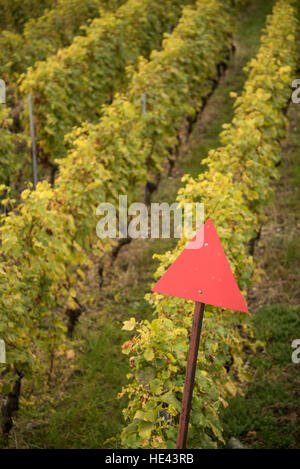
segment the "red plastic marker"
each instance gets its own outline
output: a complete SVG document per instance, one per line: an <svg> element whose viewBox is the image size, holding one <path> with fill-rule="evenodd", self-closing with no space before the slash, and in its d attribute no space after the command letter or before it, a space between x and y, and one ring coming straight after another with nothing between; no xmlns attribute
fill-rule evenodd
<svg viewBox="0 0 300 469"><path fill-rule="evenodd" d="M228 262L211 218L210 217L190 243L195 242L196 238L203 239L203 245L197 249L191 249L189 243L151 291L195 301L195 309L191 333L190 343L180 419L177 442L177 449L185 449L192 397L200 338L205 303L226 309L231 309L243 312L248 312L247 308Z"/></svg>

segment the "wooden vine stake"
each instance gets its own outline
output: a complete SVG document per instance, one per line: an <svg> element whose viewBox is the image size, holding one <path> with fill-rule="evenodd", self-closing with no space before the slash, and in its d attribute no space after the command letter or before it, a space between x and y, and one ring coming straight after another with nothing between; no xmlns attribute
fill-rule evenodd
<svg viewBox="0 0 300 469"><path fill-rule="evenodd" d="M154 287L153 291L164 294L195 301L195 308L191 332L184 388L177 440L177 449L184 449L186 445L192 400L198 354L205 304L213 305L225 309L229 309L244 312L248 312L247 308L228 262L211 218L210 217L190 243L187 244L185 248Z"/></svg>

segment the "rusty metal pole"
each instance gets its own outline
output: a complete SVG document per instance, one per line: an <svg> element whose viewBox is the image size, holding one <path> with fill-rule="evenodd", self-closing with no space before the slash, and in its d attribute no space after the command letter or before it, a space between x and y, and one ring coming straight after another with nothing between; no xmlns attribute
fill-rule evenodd
<svg viewBox="0 0 300 469"><path fill-rule="evenodd" d="M180 417L176 449L185 449L186 445L192 398L196 368L202 325L205 303L195 302L195 307L190 342L187 364L187 366L183 396Z"/></svg>

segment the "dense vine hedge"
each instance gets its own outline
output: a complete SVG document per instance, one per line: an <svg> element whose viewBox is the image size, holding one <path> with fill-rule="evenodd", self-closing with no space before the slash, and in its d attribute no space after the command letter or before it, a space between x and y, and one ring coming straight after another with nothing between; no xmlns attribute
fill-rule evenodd
<svg viewBox="0 0 300 469"><path fill-rule="evenodd" d="M179 23L171 35L164 40L162 50L153 52L150 61L140 60L138 71L134 73L126 94L117 95L111 105L103 108L103 116L98 124L85 125L74 130L68 137L71 147L66 158L60 162L60 177L56 184L68 187L69 199L77 198L82 189L74 185L66 185L70 177L76 178L76 174L84 172L96 180L101 180L102 189L101 200L116 201L119 193L126 193L132 201L140 190L140 185L145 184L151 169L160 170L172 150L178 143L178 129L186 116L193 116L201 107L205 98L212 88L218 76L217 65L227 58L232 34L234 30L234 16L238 2L233 7L231 1L223 2L209 0L205 2L198 1L195 7L186 7ZM141 97L143 93L147 94L147 114L142 115Z"/></svg>
<svg viewBox="0 0 300 469"><path fill-rule="evenodd" d="M119 0L110 1L106 0L94 0L90 1L82 0L57 0L53 8L45 10L43 15L37 18L31 17L25 24L22 32L3 30L0 36L0 77L5 80L11 91L14 92L16 98L18 80L20 75L25 72L29 66L33 66L35 62L45 60L47 56L55 54L59 48L70 45L75 35L80 33L84 34L84 28L80 29L88 20L100 15L100 11L112 11L121 5L125 1Z"/></svg>
<svg viewBox="0 0 300 469"><path fill-rule="evenodd" d="M11 107L10 114L6 113L9 118L7 122L2 124L16 134L14 147L15 151L3 156L0 162L1 168L0 182L9 182L14 190L16 185L20 186L20 181L27 178L27 171L22 170L22 178L19 172L20 168L29 167L29 162L26 156L24 146L20 146L20 141L25 141L28 134L28 119L26 123L26 132L24 133L20 127L19 118L20 113L27 104L27 96L24 96L24 103L22 103L19 86L20 75L26 72L27 68L37 61L45 60L48 56L56 53L59 47L65 47L71 43L75 35L80 33L84 36L86 24L93 18L108 11L115 11L125 0L94 0L87 2L83 0L58 0L54 2L43 3L50 8L41 10L42 15L37 17L35 4L31 1L31 9L35 10L30 16L30 5L23 4L23 8L28 8L29 14L22 30L10 30L4 29L0 35L0 77L6 82L7 98L7 104ZM16 10L18 2L14 2L10 5L7 4L4 9L11 9L12 16L17 17ZM5 145L0 144L5 152ZM42 170L39 175L43 175Z"/></svg>
<svg viewBox="0 0 300 469"><path fill-rule="evenodd" d="M55 0L0 0L0 9L1 13L0 18L0 28L5 29L17 31L21 32L24 24L31 18L36 18L43 14L44 9L51 7L58 2Z"/></svg>
<svg viewBox="0 0 300 469"><path fill-rule="evenodd" d="M264 218L264 210L272 195L271 183L277 176L276 162L280 159L280 142L286 136L287 120L283 113L290 99L291 87L299 57L298 47L299 31L297 2L290 0L279 0L269 18L266 31L263 35L259 52L247 67L248 77L243 93L236 101L234 118L231 124L226 124L221 135L222 147L210 151L208 157L202 162L208 168L195 179L189 176L184 177L185 186L179 192L177 200L181 203L202 201L205 205L206 215L212 217L240 288L245 292L255 272L252 258L249 254L249 242L256 234ZM123 352L130 355L131 372L128 386L122 390L121 396L128 395L129 403L123 414L129 423L122 432L122 443L124 447L174 447L183 388L187 352L193 305L183 300L155 294L147 297L155 309L155 318L152 322L144 321L136 326L136 335L123 345ZM245 326L245 315L207 306L201 342L191 416L190 437L199 448L215 447L218 440L222 441L222 431L218 411L221 405L226 405L226 396L236 393L235 376L242 380L244 373L241 356L243 341L239 331ZM185 243L182 239L175 250L159 257L161 262L155 277L160 277L179 254ZM158 412L163 409L172 416L169 422L158 418ZM125 323L124 328L131 331L136 325L132 320Z"/></svg>
<svg viewBox="0 0 300 469"><path fill-rule="evenodd" d="M1 137L0 150L0 167L5 169L0 176L0 184L4 184L7 183L7 179L9 176L9 167L13 171L14 151L14 137L9 130L9 123L10 125L9 114L10 110L1 105L0 110L0 133ZM2 177L4 172L4 178Z"/></svg>
<svg viewBox="0 0 300 469"><path fill-rule="evenodd" d="M183 5L192 1L190 0L129 0L113 14L107 14L94 20L85 30L85 36L76 37L72 45L64 49L59 50L57 54L49 57L46 61L38 63L33 69L29 69L21 85L21 91L26 96L30 91L34 97L37 134L40 153L50 158L60 157L65 155L64 137L74 125L78 125L85 121L97 120L101 114L101 106L111 101L115 92L121 91L128 82L129 77L126 73L126 66L131 65L136 65L139 55L148 56L152 50L159 47L164 32L170 32L177 22Z"/></svg>

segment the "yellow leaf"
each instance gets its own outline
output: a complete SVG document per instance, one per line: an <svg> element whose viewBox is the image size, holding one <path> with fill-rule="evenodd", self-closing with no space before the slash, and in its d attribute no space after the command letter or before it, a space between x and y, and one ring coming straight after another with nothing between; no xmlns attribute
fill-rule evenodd
<svg viewBox="0 0 300 469"><path fill-rule="evenodd" d="M76 302L75 302L71 296L69 297L68 298L66 303L68 308L70 309L74 309L78 308L78 306Z"/></svg>
<svg viewBox="0 0 300 469"><path fill-rule="evenodd" d="M123 322L123 325L122 330L132 331L135 327L136 325L136 321L134 317L130 318L130 320L126 321Z"/></svg>

